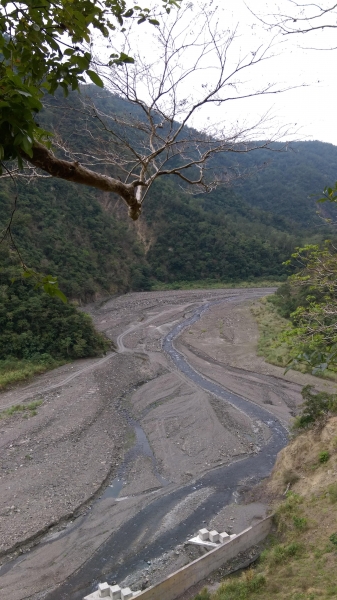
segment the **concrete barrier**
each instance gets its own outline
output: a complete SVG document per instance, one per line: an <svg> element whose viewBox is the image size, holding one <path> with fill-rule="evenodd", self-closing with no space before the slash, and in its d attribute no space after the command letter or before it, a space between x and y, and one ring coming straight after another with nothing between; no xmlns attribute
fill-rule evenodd
<svg viewBox="0 0 337 600"><path fill-rule="evenodd" d="M222 566L227 561L237 556L239 552L247 550L252 546L262 541L267 536L271 529L272 521L272 515L236 535L234 539L216 548L205 555L175 572L159 583L145 590L137 595L137 600L173 600L182 594L192 586L200 581Z"/></svg>

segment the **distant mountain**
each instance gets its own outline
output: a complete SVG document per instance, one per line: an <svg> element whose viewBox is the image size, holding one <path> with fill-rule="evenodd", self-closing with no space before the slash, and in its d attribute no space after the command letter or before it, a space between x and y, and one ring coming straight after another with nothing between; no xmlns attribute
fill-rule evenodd
<svg viewBox="0 0 337 600"><path fill-rule="evenodd" d="M316 203L310 194L320 194L324 186L337 180L337 147L319 142L292 143L292 150L280 152L259 151L238 156L229 154L215 159L223 164L239 166L240 171L259 169L251 178L240 180L231 189L221 188L209 194L192 196L182 189L174 177L162 178L156 182L146 200L140 221L134 224L128 219L122 201L110 194L54 179L37 179L31 184L20 183L13 231L15 239L26 263L35 268L58 276L61 287L69 297L88 301L102 294L144 289L150 289L153 282L211 279L227 282L259 277L279 278L287 274L282 262L288 258L295 245L327 235L316 215ZM43 119L46 129L57 129L67 144L85 151L90 141L81 120L81 106L78 94L71 94L66 106L59 98L49 100ZM0 181L0 224L1 230L8 220L16 193L12 183L8 179ZM113 114L135 110L125 102L104 92L95 98L107 112ZM6 267L19 263L12 246L0 247L1 266Z"/></svg>
<svg viewBox="0 0 337 600"><path fill-rule="evenodd" d="M236 191L246 202L253 206L293 221L302 227L309 228L322 222L317 218L316 212L318 208L316 200L322 196L322 192L325 186L333 184L337 179L337 146L317 141L310 141L306 142L292 142L285 152L281 143L273 146L275 152L263 150L245 155L239 158L242 166L250 169L265 162L266 166L255 175L238 183ZM336 215L336 211L326 205L320 205L323 211Z"/></svg>

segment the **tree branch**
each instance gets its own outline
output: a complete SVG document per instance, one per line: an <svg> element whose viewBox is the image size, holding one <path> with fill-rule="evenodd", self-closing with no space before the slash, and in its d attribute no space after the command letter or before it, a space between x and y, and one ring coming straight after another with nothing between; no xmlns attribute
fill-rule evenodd
<svg viewBox="0 0 337 600"><path fill-rule="evenodd" d="M133 220L137 220L141 212L141 205L136 196L137 187L145 184L139 181L135 181L130 184L126 184L114 178L91 170L81 165L77 162L70 162L58 158L47 148L43 145L36 142L33 147L33 156L31 157L22 152L22 157L30 163L48 173L54 177L63 179L72 182L92 187L104 191L112 192L118 194L125 201L129 208L129 215Z"/></svg>

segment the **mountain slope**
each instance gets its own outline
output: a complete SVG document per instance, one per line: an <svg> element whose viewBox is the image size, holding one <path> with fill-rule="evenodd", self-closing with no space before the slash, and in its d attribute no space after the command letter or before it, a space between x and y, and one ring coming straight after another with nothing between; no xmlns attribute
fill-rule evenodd
<svg viewBox="0 0 337 600"><path fill-rule="evenodd" d="M215 158L231 166L240 162L240 171L253 169L271 158L272 162L252 177L238 182L230 189L220 188L210 194L190 196L174 177L162 178L155 183L146 200L140 222L134 226L128 218L120 200L112 194L106 194L84 186L78 186L56 179L36 179L28 185L21 182L16 190L7 178L0 185L0 224L1 230L8 221L17 193L17 206L13 226L14 239L26 264L38 270L58 276L61 288L70 297L87 302L103 294L150 288L153 282L210 279L231 282L259 277L282 278L286 272L282 262L288 258L294 247L316 236L316 205L314 199L308 199L309 192L320 191L323 185L331 183L337 161L337 147L317 142L304 142L293 146L297 152L255 152L237 156L229 155ZM49 102L43 118L43 126L52 130L54 126L67 144L85 152L91 139L83 125L83 114L79 96L74 93L65 101L57 97ZM113 114L131 111L130 105L104 91L94 99ZM19 262L13 247L2 244L0 257L2 266L7 267Z"/></svg>

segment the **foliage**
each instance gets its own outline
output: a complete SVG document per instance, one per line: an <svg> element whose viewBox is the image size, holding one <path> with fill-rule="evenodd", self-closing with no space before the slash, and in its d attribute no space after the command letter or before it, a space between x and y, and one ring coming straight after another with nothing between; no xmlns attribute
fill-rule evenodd
<svg viewBox="0 0 337 600"><path fill-rule="evenodd" d="M146 223L153 233L154 240L147 255L154 277L162 282L202 280L208 278L226 282L270 277L276 279L286 275L286 270L281 264L295 241L295 237L264 223L265 215L259 211L250 207L237 196L233 190L219 190L208 195L206 199L200 196L192 197L177 188L170 179L154 185L147 201Z"/></svg>
<svg viewBox="0 0 337 600"><path fill-rule="evenodd" d="M48 133L40 127L35 118L42 108L42 98L44 93L53 94L60 85L66 94L71 90L78 89L79 83L85 81L84 73L97 85L102 87L103 83L94 68L90 68L92 59L90 42L96 31L106 38L117 26L123 27L123 19L137 15L139 24L147 19L155 25L159 22L152 19L148 9L137 6L130 8L124 0L105 0L101 3L90 0L56 0L51 3L47 0L22 0L16 4L8 0L0 0L0 77L1 81L0 96L0 160L20 157L22 152L31 157L34 140L44 140ZM133 60L124 53L110 55L110 62L124 63ZM172 5L178 6L180 0L163 0L163 6L168 12Z"/></svg>
<svg viewBox="0 0 337 600"><path fill-rule="evenodd" d="M286 370L293 368L300 364L306 364L313 374L321 374L328 369L334 370L337 364L337 252L335 247L330 241L326 241L323 246L315 245L309 245L296 249L291 258L285 264L297 266L299 270L289 278L288 282L280 288L272 301L283 316L290 318L293 327L286 335L290 344L294 347L293 357L290 361Z"/></svg>
<svg viewBox="0 0 337 600"><path fill-rule="evenodd" d="M327 462L329 462L328 461L330 457L330 453L327 451L321 451L319 454L319 462L323 464Z"/></svg>
<svg viewBox="0 0 337 600"><path fill-rule="evenodd" d="M337 146L316 141L309 142L292 142L286 152L281 144L273 144L274 153L263 149L257 153L250 153L240 157L239 166L243 173L247 170L255 172L252 176L243 178L238 184L238 192L249 204L274 216L274 225L278 219L281 225L282 220L287 219L292 223L296 223L297 228L307 228L316 225L316 233L318 227L322 225L322 217L336 221L337 207L333 202L320 203L318 212L317 202L321 197L323 189L328 181L333 180L336 174ZM327 226L329 233L325 236L333 234L333 230ZM230 161L228 156L225 161Z"/></svg>
<svg viewBox="0 0 337 600"><path fill-rule="evenodd" d="M88 188L81 188L80 193L74 184L68 184L60 180L39 179L27 186L23 183L18 183L18 207L15 213L12 225L12 234L25 262L41 272L40 280L51 272L57 278L61 289L67 297L86 302L92 301L98 295L127 291L131 288L138 290L142 289L142 281L137 280L132 270L132 264L141 271L147 267L143 250L133 233L126 225L111 214L104 213L96 193ZM12 198L13 190L9 182L3 181L0 190L0 229L5 226L12 207ZM11 245L3 243L0 247L0 259L3 266L10 267L19 263ZM31 280L36 286L36 277Z"/></svg>
<svg viewBox="0 0 337 600"><path fill-rule="evenodd" d="M61 359L57 360L53 358L48 354L36 356L32 359L19 359L12 357L10 357L0 361L0 391L10 385L19 382L25 381L35 375L43 373L48 370L60 366L70 359Z"/></svg>
<svg viewBox="0 0 337 600"><path fill-rule="evenodd" d="M336 182L333 187L329 186L326 186L323 191L323 197L319 199L318 200L319 203L324 203L328 201L335 204L337 203L337 182Z"/></svg>
<svg viewBox="0 0 337 600"><path fill-rule="evenodd" d="M41 356L47 354L56 359L67 359L98 355L106 351L110 344L102 335L95 331L89 316L77 310L73 305L62 303L59 299L51 297L34 289L32 282L18 278L13 281L9 270L0 272L0 359L5 360L10 356L20 359L30 359L41 360Z"/></svg>
<svg viewBox="0 0 337 600"><path fill-rule="evenodd" d="M303 502L303 497L298 494L290 490L286 494L286 500L280 504L276 512L276 518L277 516L284 513L288 514L292 514Z"/></svg>
<svg viewBox="0 0 337 600"><path fill-rule="evenodd" d="M265 542L265 547L253 569L246 570L239 576L225 577L224 588L228 595L221 596L221 587L217 592L211 593L211 600L270 600L276 598L280 600L307 600L335 598L337 593L336 580L336 550L337 540L335 511L331 507L329 494L324 489L314 497L308 481L308 496L300 496L291 492L276 510L277 514L282 516L285 526L276 530ZM243 582L254 579L258 581L261 576L263 583L257 590L244 588Z"/></svg>
<svg viewBox="0 0 337 600"><path fill-rule="evenodd" d="M308 385L303 388L301 393L304 401L301 407L301 413L296 418L293 425L293 431L310 427L325 417L330 413L337 413L337 396L324 392L318 392L313 390L312 386Z"/></svg>
<svg viewBox="0 0 337 600"><path fill-rule="evenodd" d="M214 600L247 600L251 594L257 592L263 588L266 582L265 577L261 574L255 574L252 570L247 572L244 572L240 578L235 578L231 579L227 582L222 584L213 597Z"/></svg>
<svg viewBox="0 0 337 600"><path fill-rule="evenodd" d="M293 521L295 528L301 531L303 531L307 529L307 518L295 515L293 517Z"/></svg>
<svg viewBox="0 0 337 600"><path fill-rule="evenodd" d="M7 225L13 206L13 197L17 194L18 200L12 226L13 236L26 264L45 276L51 273L58 278L59 286L67 297L86 302L91 301L101 295L136 290L147 290L156 285L191 285L194 281L212 280L214 285L233 284L244 281L252 285L263 280L279 281L286 277L287 267L281 264L291 253L296 244L305 243L304 233L291 219L291 206L296 217L298 204L302 207L305 198L300 188L296 187L296 196L286 201L289 220L277 214L278 203L271 202L269 206L274 212L266 212L250 205L250 193L243 188L229 189L219 189L208 195L190 196L170 178L157 182L148 198L148 208L142 217L148 251L142 246L143 234L137 239L134 228L125 224L124 213L115 198L108 203L105 193L82 186L78 187L59 179L35 179L28 185L20 181L15 191L9 179L1 179L0 198L0 230ZM268 167L259 173L261 197L267 195L272 184L278 187L285 178L283 168L292 175L290 157L303 161L295 164L299 175L309 154L317 170L321 170L320 155L324 156L328 167L334 160L333 145L307 142L302 145L299 154L275 152L271 171ZM47 109L39 115L39 121L45 129L54 129L56 122L62 137L69 138L69 131L79 150L85 152L88 140L83 134L78 95L70 93L66 103L74 109L65 110L59 92L49 100ZM100 98L95 97L96 104L105 113L122 115L130 108L125 102L104 91ZM6 267L17 263L11 245L0 247L1 263ZM243 161L240 169L244 170L248 158L242 155L238 160ZM310 221L310 201L304 221ZM86 91L93 95L93 87L87 85ZM253 198L259 197L257 187Z"/></svg>
<svg viewBox="0 0 337 600"><path fill-rule="evenodd" d="M199 280L212 279L214 284L236 284L241 281L252 284L266 280L279 281L287 276L287 267L282 265L298 243L305 240L302 233L288 221L252 207L233 189L219 189L207 195L190 196L171 178L157 182L148 196L147 208L142 217L148 251L145 251L133 228L126 225L123 211L114 198L109 204L105 193L83 186L79 187L58 179L43 178L32 181L29 185L19 181L16 191L9 179L2 179L0 191L0 228L5 227L13 209L13 196L18 195L17 206L12 225L12 234L25 262L44 276L51 273L58 278L59 285L66 296L86 302L91 301L99 294L108 294L133 290L147 290L158 283L178 286ZM40 116L40 123L47 129L53 129L56 122L61 136L69 137L69 132L81 152L85 152L89 140L83 133L77 94L70 94L67 103L73 110L65 110L59 92ZM101 98L95 97L96 104L106 113L122 115L129 108L126 103L104 91ZM0 250L2 264L10 266L15 259L11 246L6 252L4 246ZM87 92L94 93L92 87Z"/></svg>
<svg viewBox="0 0 337 600"><path fill-rule="evenodd" d="M269 556L269 563L271 567L281 564L285 562L290 558L299 555L303 551L303 547L299 543L295 542L291 542L290 544L279 544L274 547L271 552Z"/></svg>
<svg viewBox="0 0 337 600"><path fill-rule="evenodd" d="M273 300L275 295L264 298L252 306L251 311L257 322L259 332L258 347L258 354L263 357L268 362L277 366L286 366L289 360L289 344L283 340L284 333L289 329L290 325L289 321L282 317L275 306Z"/></svg>

